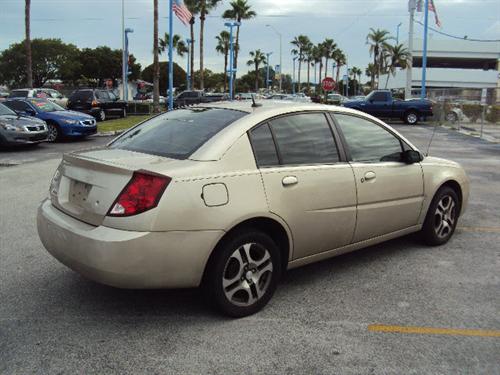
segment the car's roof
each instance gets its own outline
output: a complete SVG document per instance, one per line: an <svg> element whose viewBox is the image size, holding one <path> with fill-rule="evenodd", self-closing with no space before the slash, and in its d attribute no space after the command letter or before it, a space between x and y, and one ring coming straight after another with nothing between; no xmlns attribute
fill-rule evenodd
<svg viewBox="0 0 500 375"><path fill-rule="evenodd" d="M255 102L260 106L252 107L252 101L227 101L221 102L200 104L196 107L204 107L243 111L250 115L244 116L219 132L193 154L189 159L202 160L218 160L236 140L257 124L267 121L273 117L296 112L319 111L325 111L349 114L361 116L379 124L387 129L388 125L373 116L348 108L339 106L281 100L263 100ZM395 130L389 127L391 131L395 133L414 149L418 149Z"/></svg>

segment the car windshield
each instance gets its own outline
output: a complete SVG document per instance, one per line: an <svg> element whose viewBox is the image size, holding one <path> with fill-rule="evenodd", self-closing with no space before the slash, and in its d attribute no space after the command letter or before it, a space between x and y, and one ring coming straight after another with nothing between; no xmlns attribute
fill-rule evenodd
<svg viewBox="0 0 500 375"><path fill-rule="evenodd" d="M0 103L0 116L11 115L16 115L16 113L12 110L6 106Z"/></svg>
<svg viewBox="0 0 500 375"><path fill-rule="evenodd" d="M247 114L246 112L226 109L194 107L172 111L153 118L135 127L113 142L110 147L134 151L178 159L186 159L206 142L221 130Z"/></svg>
<svg viewBox="0 0 500 375"><path fill-rule="evenodd" d="M45 100L40 100L32 99L34 100L29 100L32 104L34 106L40 111L43 112L47 112L64 111L65 109L58 105L52 102Z"/></svg>

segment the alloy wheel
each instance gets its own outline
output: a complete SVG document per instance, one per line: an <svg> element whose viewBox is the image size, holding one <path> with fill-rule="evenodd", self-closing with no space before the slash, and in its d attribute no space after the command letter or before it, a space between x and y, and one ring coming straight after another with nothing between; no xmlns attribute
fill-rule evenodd
<svg viewBox="0 0 500 375"><path fill-rule="evenodd" d="M57 140L59 134L58 130L56 126L52 124L48 124L48 132L47 139L49 142L53 142Z"/></svg>
<svg viewBox="0 0 500 375"><path fill-rule="evenodd" d="M407 115L407 122L410 124L414 124L418 121L418 117L415 113L411 113Z"/></svg>
<svg viewBox="0 0 500 375"><path fill-rule="evenodd" d="M102 109L99 113L99 117L100 121L105 121L106 117L104 109L103 111Z"/></svg>
<svg viewBox="0 0 500 375"><path fill-rule="evenodd" d="M228 301L237 306L247 307L252 305L262 298L266 293L271 282L273 270L273 265L270 252L262 245L255 243L246 243L235 250L228 259L224 268L222 282L224 293Z"/></svg>
<svg viewBox="0 0 500 375"><path fill-rule="evenodd" d="M436 208L434 219L434 229L436 234L440 239L445 238L451 234L454 228L456 217L456 205L454 199L449 195L444 195L440 200Z"/></svg>

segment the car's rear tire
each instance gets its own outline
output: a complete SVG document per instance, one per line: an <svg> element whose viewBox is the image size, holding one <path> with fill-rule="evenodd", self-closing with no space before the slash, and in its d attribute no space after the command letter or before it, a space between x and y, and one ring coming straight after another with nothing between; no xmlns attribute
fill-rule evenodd
<svg viewBox="0 0 500 375"><path fill-rule="evenodd" d="M436 193L430 205L421 231L422 237L426 244L433 246L441 245L447 242L452 236L456 227L461 207L461 203L455 190L448 186L444 186Z"/></svg>
<svg viewBox="0 0 500 375"><path fill-rule="evenodd" d="M59 128L56 124L50 122L48 123L47 124L48 129L47 140L49 142L54 142L58 141L61 137L60 129Z"/></svg>
<svg viewBox="0 0 500 375"><path fill-rule="evenodd" d="M97 120L101 122L106 120L106 114L104 110L102 109L101 109L98 114L97 116Z"/></svg>
<svg viewBox="0 0 500 375"><path fill-rule="evenodd" d="M446 121L451 123L454 124L457 122L458 122L458 115L454 112L448 112L445 117Z"/></svg>
<svg viewBox="0 0 500 375"><path fill-rule="evenodd" d="M232 317L244 317L255 313L266 305L274 293L281 274L281 267L280 252L274 241L266 233L251 229L237 231L221 241L215 250L209 262L203 283L207 295L218 310Z"/></svg>
<svg viewBox="0 0 500 375"><path fill-rule="evenodd" d="M406 112L404 116L404 122L409 125L415 125L417 124L419 119L418 114L416 111L411 110L407 112Z"/></svg>

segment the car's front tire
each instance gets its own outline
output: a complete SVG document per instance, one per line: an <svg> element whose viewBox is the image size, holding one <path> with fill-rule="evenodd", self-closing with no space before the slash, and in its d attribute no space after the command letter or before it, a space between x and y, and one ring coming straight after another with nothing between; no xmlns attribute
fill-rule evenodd
<svg viewBox="0 0 500 375"><path fill-rule="evenodd" d="M55 142L61 138L61 136L59 128L56 124L52 123L47 123L48 132L47 137L47 141L51 142Z"/></svg>
<svg viewBox="0 0 500 375"><path fill-rule="evenodd" d="M243 317L256 313L266 305L274 293L281 274L281 268L280 251L272 239L266 233L251 229L246 231L238 231L225 238L217 247L208 265L206 274L203 282L210 300L221 312L232 317Z"/></svg>
<svg viewBox="0 0 500 375"><path fill-rule="evenodd" d="M421 233L426 244L433 246L441 245L447 242L452 236L456 227L460 211L461 204L458 196L455 190L448 186L444 186L436 193L429 207Z"/></svg>

